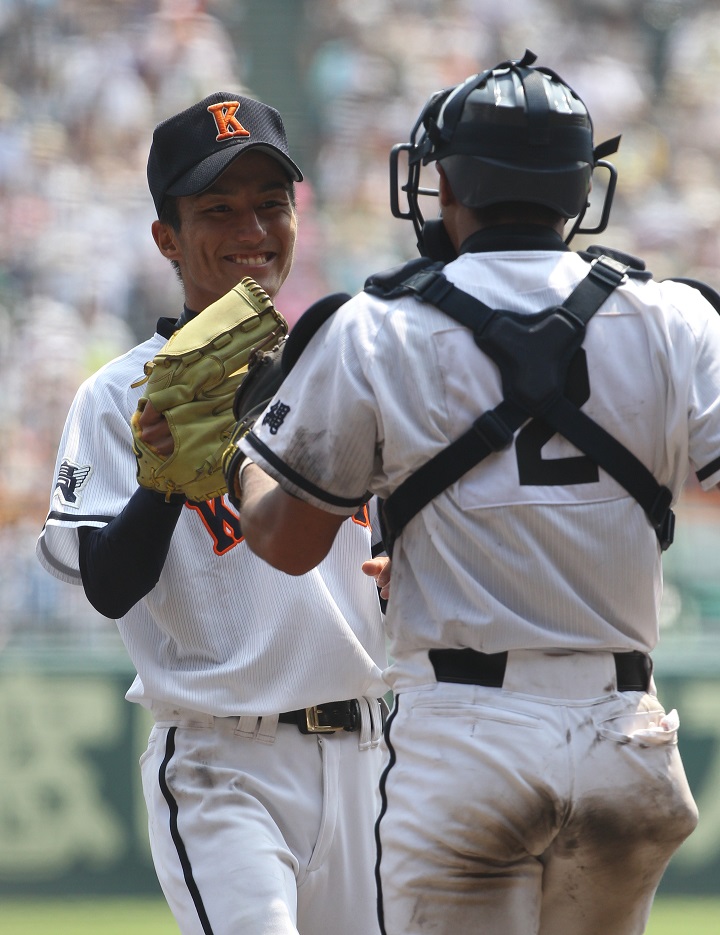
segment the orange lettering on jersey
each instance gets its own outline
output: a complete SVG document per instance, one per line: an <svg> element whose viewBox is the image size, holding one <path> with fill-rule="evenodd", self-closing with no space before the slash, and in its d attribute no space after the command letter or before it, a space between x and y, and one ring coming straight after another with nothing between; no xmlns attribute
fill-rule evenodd
<svg viewBox="0 0 720 935"><path fill-rule="evenodd" d="M243 126L235 116L235 114L239 107L239 102L233 101L228 102L223 102L211 105L207 109L213 117L215 122L218 133L216 137L216 141L223 141L238 136L250 136L250 132L246 129Z"/></svg>
<svg viewBox="0 0 720 935"><path fill-rule="evenodd" d="M367 504L364 504L352 518L353 522L364 527L370 527L370 519Z"/></svg>
<svg viewBox="0 0 720 935"><path fill-rule="evenodd" d="M222 497L217 497L212 500L201 502L186 502L186 507L195 511L199 516L206 530L209 534L213 542L213 549L216 555L223 555L239 544L244 541L238 514L232 510ZM370 528L371 524L367 504L364 504L352 517L353 522L363 527Z"/></svg>
<svg viewBox="0 0 720 935"><path fill-rule="evenodd" d="M196 511L213 541L213 549L216 555L224 555L240 543L243 539L238 515L229 508L220 496L212 500L197 503L188 501L185 506Z"/></svg>

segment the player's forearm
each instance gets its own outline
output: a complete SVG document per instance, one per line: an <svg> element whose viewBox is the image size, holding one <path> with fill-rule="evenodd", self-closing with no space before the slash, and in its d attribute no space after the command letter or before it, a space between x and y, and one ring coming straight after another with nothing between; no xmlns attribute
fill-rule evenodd
<svg viewBox="0 0 720 935"><path fill-rule="evenodd" d="M122 512L103 528L83 527L79 530L80 546L79 561L82 580L86 596L95 609L105 616L116 619L122 616L154 587L158 580L166 559L174 530L180 515L184 500L180 498L168 504L162 494L139 487Z"/></svg>
<svg viewBox="0 0 720 935"><path fill-rule="evenodd" d="M345 518L322 511L288 494L257 465L250 463L242 470L241 523L243 536L252 551L275 568L294 576L305 574L321 562L330 550L337 532Z"/></svg>

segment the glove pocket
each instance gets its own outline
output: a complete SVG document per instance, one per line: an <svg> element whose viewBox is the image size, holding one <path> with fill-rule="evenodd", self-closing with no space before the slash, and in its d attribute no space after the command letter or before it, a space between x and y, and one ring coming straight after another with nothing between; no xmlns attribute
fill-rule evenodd
<svg viewBox="0 0 720 935"><path fill-rule="evenodd" d="M599 736L620 744L631 744L645 747L678 744L679 716L675 708L666 714L663 708L652 711L641 711L620 715L598 722L596 728Z"/></svg>

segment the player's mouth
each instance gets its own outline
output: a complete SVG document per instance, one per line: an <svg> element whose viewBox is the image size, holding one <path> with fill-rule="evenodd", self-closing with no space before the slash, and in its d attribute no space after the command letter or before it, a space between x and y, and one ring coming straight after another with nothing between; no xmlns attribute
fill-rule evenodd
<svg viewBox="0 0 720 935"><path fill-rule="evenodd" d="M224 258L237 265L253 267L259 267L267 265L276 255L272 253L262 253L251 255L229 255Z"/></svg>

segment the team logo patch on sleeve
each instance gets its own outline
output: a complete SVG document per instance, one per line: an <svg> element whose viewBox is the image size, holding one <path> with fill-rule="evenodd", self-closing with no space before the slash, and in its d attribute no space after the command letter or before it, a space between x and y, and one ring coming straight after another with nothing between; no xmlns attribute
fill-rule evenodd
<svg viewBox="0 0 720 935"><path fill-rule="evenodd" d="M263 426L268 425L270 433L275 435L283 423L287 415L290 411L290 407L279 400L272 405L264 417L262 423Z"/></svg>
<svg viewBox="0 0 720 935"><path fill-rule="evenodd" d="M58 495L65 505L74 507L78 505L79 495L87 482L92 470L91 465L80 466L68 460L63 460L60 466L54 491L54 495Z"/></svg>

